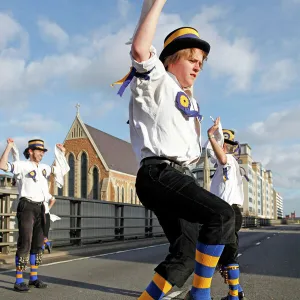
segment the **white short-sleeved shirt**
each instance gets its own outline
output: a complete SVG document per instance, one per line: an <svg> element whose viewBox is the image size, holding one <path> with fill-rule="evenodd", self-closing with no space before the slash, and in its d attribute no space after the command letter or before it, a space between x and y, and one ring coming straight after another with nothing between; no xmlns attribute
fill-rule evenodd
<svg viewBox="0 0 300 300"><path fill-rule="evenodd" d="M34 163L30 161L16 161L12 163L8 163L8 172L12 172L16 177L17 185L19 194L19 198L25 197L33 201L38 202L42 202L49 201L53 196L49 193L48 180L51 173L51 166L44 164L38 164L38 166Z"/></svg>
<svg viewBox="0 0 300 300"><path fill-rule="evenodd" d="M162 156L186 165L200 157L201 153L201 136L197 135L195 121L200 125L198 118L192 117L185 117L175 104L175 100L178 93L183 91L174 75L166 71L162 63L157 56L155 48L151 47L151 56L149 60L139 63L132 58L132 64L139 74L151 71L149 74L149 80L134 77L131 83L131 98L129 106L129 119L131 142L135 153L139 161L144 158L152 156ZM198 111L198 106L195 98L190 98L191 106L192 110Z"/></svg>
<svg viewBox="0 0 300 300"><path fill-rule="evenodd" d="M239 166L235 158L230 154L226 154L227 160L227 164L223 165L217 160L217 168L215 173L212 179L211 184L210 192L216 195L225 201L230 205L237 204L242 206L244 201L243 185L242 180L242 175L241 177ZM223 176L223 168L227 168L227 176L228 178L225 182Z"/></svg>

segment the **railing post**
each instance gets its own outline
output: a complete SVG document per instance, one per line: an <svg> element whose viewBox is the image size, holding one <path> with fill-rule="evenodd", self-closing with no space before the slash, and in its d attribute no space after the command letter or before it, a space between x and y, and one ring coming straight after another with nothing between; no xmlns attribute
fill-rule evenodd
<svg viewBox="0 0 300 300"><path fill-rule="evenodd" d="M73 228L74 228L76 223L75 216L76 218L75 207L76 204L75 201L72 199L69 200L70 206L70 238L72 238L76 237L76 230L72 229ZM71 245L76 244L76 240L75 243L73 239L70 239L70 243Z"/></svg>
<svg viewBox="0 0 300 300"><path fill-rule="evenodd" d="M149 211L146 207L144 211L145 213L145 236L147 239L148 235L148 230L149 232L148 224L149 220L148 219L148 211Z"/></svg>
<svg viewBox="0 0 300 300"><path fill-rule="evenodd" d="M121 204L120 208L121 208L120 224L120 229L119 227L120 233L120 240L124 240L124 204Z"/></svg>
<svg viewBox="0 0 300 300"><path fill-rule="evenodd" d="M76 244L79 245L83 244L82 243L81 238L81 219L82 221L81 214L81 206L82 202L81 201L77 201L77 211L76 228L76 237L80 239L78 239L76 240Z"/></svg>
<svg viewBox="0 0 300 300"><path fill-rule="evenodd" d="M149 226L149 237L153 237L153 213L154 212L150 211L150 215Z"/></svg>
<svg viewBox="0 0 300 300"><path fill-rule="evenodd" d="M5 203L3 203L5 206L5 213L9 214L10 212L10 195L5 195L4 197ZM10 216L8 215L4 217L4 229L10 229ZM9 239L10 233L9 231L3 233L3 242L9 243ZM10 246L8 245L6 246L4 246L2 250L2 253L7 254L11 253L10 252Z"/></svg>

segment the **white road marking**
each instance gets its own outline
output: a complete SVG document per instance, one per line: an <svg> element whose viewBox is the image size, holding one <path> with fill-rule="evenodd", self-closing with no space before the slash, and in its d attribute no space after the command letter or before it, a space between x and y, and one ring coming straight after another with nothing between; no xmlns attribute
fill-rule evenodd
<svg viewBox="0 0 300 300"><path fill-rule="evenodd" d="M270 239L270 237L267 237L267 239Z"/></svg>
<svg viewBox="0 0 300 300"><path fill-rule="evenodd" d="M260 245L261 243L262 242L258 242L257 244L256 242L256 245Z"/></svg>
<svg viewBox="0 0 300 300"><path fill-rule="evenodd" d="M236 256L239 257L243 254L240 253Z"/></svg>
<svg viewBox="0 0 300 300"><path fill-rule="evenodd" d="M73 259L55 262L51 263L43 264L39 267L42 267L60 264L72 262L77 261L84 260L92 258L102 257L112 255L129 252L134 251L143 250L145 249L158 247L162 246L169 245L168 243L164 243L164 244L155 245L144 247L136 248L132 249L124 250L113 252L107 253L91 256L82 257ZM11 270L0 271L0 274L8 273L14 271L15 271L15 269L11 269ZM75 253L74 255L76 255Z"/></svg>
<svg viewBox="0 0 300 300"><path fill-rule="evenodd" d="M168 296L163 298L162 300L169 300L174 298L181 294L183 291L176 291L178 292L174 292L169 295Z"/></svg>

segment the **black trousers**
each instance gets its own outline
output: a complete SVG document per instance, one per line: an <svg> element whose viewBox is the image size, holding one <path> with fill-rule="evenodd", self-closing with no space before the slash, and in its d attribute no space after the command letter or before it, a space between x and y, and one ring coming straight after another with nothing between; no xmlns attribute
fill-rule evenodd
<svg viewBox="0 0 300 300"><path fill-rule="evenodd" d="M166 163L159 164L144 165L139 169L136 180L136 190L142 204L156 214L161 225L169 241L176 241L170 246L171 252L166 258L155 270L158 273L172 284L181 287L191 274L191 268L194 268L195 248L196 236L200 242L207 244L227 244L235 242L234 219L234 213L232 207L224 201L211 193L202 188L197 184L195 179L182 173ZM199 224L203 224L201 229L199 232Z"/></svg>
<svg viewBox="0 0 300 300"><path fill-rule="evenodd" d="M50 213L46 213L45 216L45 224L43 229L44 229L43 231L44 237L48 238L49 234L50 226Z"/></svg>
<svg viewBox="0 0 300 300"><path fill-rule="evenodd" d="M239 238L238 233L242 226L243 219L240 208L239 209L238 205L234 204L232 207L234 211L235 217L235 241L234 243L226 244L222 254L219 260L219 264L224 265L238 263L238 257Z"/></svg>
<svg viewBox="0 0 300 300"><path fill-rule="evenodd" d="M27 199L21 198L18 205L17 212L18 225L19 231L19 235L17 245L17 250L16 255L19 257L26 257L29 253L36 254L40 252L43 245L43 241L44 237L43 233L44 217L44 204L40 205L26 201Z"/></svg>

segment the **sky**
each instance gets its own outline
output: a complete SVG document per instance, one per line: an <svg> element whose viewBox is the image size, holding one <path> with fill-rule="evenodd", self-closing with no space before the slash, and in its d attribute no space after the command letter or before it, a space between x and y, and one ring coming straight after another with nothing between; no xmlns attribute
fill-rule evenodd
<svg viewBox="0 0 300 300"><path fill-rule="evenodd" d="M55 143L63 142L76 114L76 103L80 103L80 116L85 123L129 142L128 115L129 88L121 98L117 95L118 87L111 88L111 83L123 77L130 69L129 47L126 43L132 35L139 18L142 5L141 0L124 0L88 1L70 0L36 1L0 0L0 152L5 148L7 137L13 137L18 147L23 151L29 139L38 137L44 139L49 151L45 157L46 162L51 163ZM300 79L299 28L300 0L279 0L251 1L229 0L220 1L212 0L168 0L161 15L153 44L160 54L165 36L176 28L183 26L194 26L203 38L211 44L211 52L194 88L195 97L199 103L204 120L202 124L202 135L206 137L206 131L213 124L209 117L221 116L222 127L236 130L236 139L251 146L253 159L262 163L265 168L273 171L274 187L284 197L284 212L288 214L296 209L296 215L300 216Z"/></svg>

